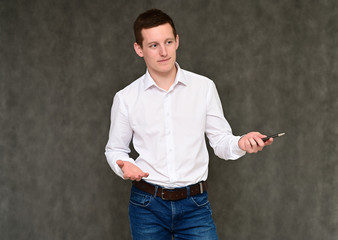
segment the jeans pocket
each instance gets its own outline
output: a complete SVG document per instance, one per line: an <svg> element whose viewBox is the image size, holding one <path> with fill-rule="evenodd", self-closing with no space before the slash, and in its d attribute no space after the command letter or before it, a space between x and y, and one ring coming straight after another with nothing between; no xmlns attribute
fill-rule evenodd
<svg viewBox="0 0 338 240"><path fill-rule="evenodd" d="M207 192L204 192L204 193L196 195L191 197L191 199L196 206L197 207L202 207L208 204L209 204L208 196Z"/></svg>
<svg viewBox="0 0 338 240"><path fill-rule="evenodd" d="M132 189L130 197L130 204L137 206L143 207L147 207L150 204L153 197L151 195L144 193L140 191L133 191Z"/></svg>

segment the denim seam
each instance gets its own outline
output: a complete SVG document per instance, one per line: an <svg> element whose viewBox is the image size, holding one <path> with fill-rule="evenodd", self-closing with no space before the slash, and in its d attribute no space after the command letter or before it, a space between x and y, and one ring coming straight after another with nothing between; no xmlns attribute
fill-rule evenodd
<svg viewBox="0 0 338 240"><path fill-rule="evenodd" d="M145 199L147 198L148 200L148 202L148 203L145 204L147 201L144 201L142 203L133 201L132 198L133 197L131 197L129 202L134 205L137 206L144 207L148 207L150 204L152 200L151 197L151 195L146 195L135 192L131 193L142 197Z"/></svg>
<svg viewBox="0 0 338 240"><path fill-rule="evenodd" d="M198 207L202 207L208 204L209 202L208 198L207 201L201 204L199 204L195 201L194 197L191 197L191 199L196 206Z"/></svg>

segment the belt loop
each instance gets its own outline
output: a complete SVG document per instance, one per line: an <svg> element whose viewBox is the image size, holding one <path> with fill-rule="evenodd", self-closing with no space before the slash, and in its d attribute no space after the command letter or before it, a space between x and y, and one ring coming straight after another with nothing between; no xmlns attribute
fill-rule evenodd
<svg viewBox="0 0 338 240"><path fill-rule="evenodd" d="M187 193L187 198L191 197L190 196L190 186L188 186L186 187Z"/></svg>
<svg viewBox="0 0 338 240"><path fill-rule="evenodd" d="M203 192L203 183L201 181L199 184L200 190L200 194L204 193Z"/></svg>
<svg viewBox="0 0 338 240"><path fill-rule="evenodd" d="M155 185L155 189L153 197L156 198L158 189L158 187L159 186Z"/></svg>

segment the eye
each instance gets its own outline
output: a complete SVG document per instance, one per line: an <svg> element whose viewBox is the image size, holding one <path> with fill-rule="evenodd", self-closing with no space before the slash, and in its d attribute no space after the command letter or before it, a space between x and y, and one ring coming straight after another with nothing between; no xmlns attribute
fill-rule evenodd
<svg viewBox="0 0 338 240"><path fill-rule="evenodd" d="M157 44L153 44L148 47L152 48L156 48L157 46Z"/></svg>
<svg viewBox="0 0 338 240"><path fill-rule="evenodd" d="M167 45L170 45L174 42L172 40L168 40L167 43Z"/></svg>

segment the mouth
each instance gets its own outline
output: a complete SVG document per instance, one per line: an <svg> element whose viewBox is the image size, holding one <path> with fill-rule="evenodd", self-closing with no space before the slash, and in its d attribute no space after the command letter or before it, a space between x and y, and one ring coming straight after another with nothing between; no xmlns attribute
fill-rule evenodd
<svg viewBox="0 0 338 240"><path fill-rule="evenodd" d="M164 59L158 60L159 63L164 63L168 62L171 58L168 58Z"/></svg>

